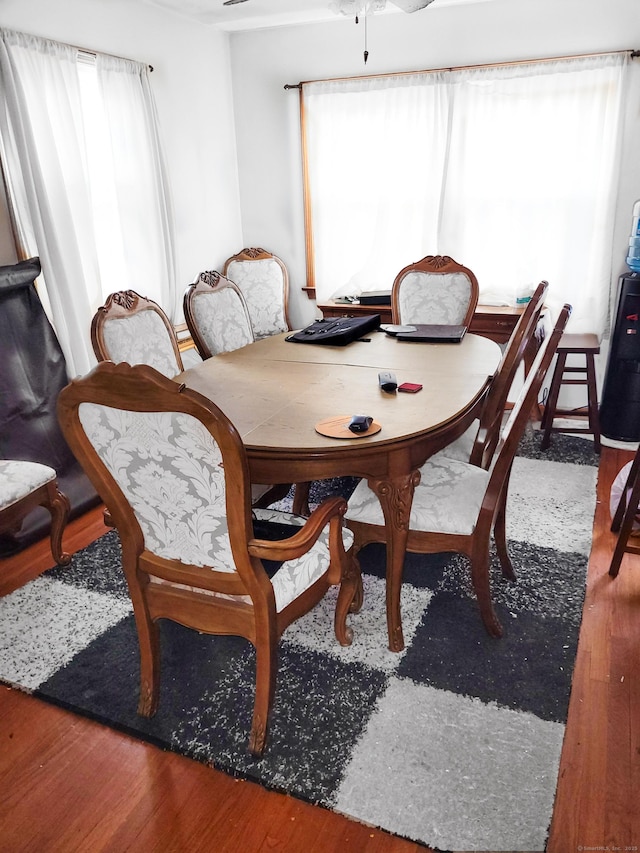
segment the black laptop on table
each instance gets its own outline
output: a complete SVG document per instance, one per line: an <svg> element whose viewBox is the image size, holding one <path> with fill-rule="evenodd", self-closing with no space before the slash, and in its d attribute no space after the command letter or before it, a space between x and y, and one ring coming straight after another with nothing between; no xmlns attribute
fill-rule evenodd
<svg viewBox="0 0 640 853"><path fill-rule="evenodd" d="M415 327L415 331L403 331L396 334L397 339L403 341L409 341L435 343L459 343L463 338L467 331L467 326L463 325L427 324L410 324Z"/></svg>

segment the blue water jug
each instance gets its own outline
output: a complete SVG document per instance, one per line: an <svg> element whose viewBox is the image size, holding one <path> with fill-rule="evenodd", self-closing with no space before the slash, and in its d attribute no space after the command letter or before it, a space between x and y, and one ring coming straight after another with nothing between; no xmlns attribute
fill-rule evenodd
<svg viewBox="0 0 640 853"><path fill-rule="evenodd" d="M629 241L629 250L626 262L630 269L635 272L640 272L640 201L636 201L633 210L633 216L631 234Z"/></svg>

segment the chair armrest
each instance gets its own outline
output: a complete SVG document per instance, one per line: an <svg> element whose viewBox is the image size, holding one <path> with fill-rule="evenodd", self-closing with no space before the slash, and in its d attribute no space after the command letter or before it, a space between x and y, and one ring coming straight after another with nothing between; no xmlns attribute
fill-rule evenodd
<svg viewBox="0 0 640 853"><path fill-rule="evenodd" d="M343 547L341 534L342 518L346 514L347 504L343 497L331 497L321 503L310 515L303 526L292 536L286 539L274 541L253 538L248 541L248 550L251 555L258 558L277 562L290 560L301 556L310 550L327 524L331 521L330 538L330 550L333 551L335 547Z"/></svg>

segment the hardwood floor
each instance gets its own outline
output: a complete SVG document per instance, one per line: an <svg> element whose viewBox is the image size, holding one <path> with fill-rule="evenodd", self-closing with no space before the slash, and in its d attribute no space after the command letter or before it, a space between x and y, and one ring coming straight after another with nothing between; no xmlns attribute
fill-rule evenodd
<svg viewBox="0 0 640 853"><path fill-rule="evenodd" d="M0 697L0 851L11 853L138 851L233 853L356 851L367 853L414 853L425 848L288 797L269 792L250 782L238 781L205 766L138 741L2 685ZM602 452L594 533L583 619L548 853L567 853L581 849L640 850L640 569L640 556L625 555L618 579L611 580L607 573L615 539L609 528L609 486L630 453L605 447ZM0 594L6 594L52 566L46 541L0 563ZM98 508L69 526L64 541L66 550L76 551L106 531Z"/></svg>

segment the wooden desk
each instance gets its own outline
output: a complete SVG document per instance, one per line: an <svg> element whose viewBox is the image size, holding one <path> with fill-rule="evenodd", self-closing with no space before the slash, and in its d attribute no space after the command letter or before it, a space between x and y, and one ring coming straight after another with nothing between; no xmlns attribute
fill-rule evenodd
<svg viewBox="0 0 640 853"><path fill-rule="evenodd" d="M488 306L478 305L474 314L469 331L475 334L482 335L502 344L508 341L523 310L522 308L499 306ZM356 316L364 314L380 314L382 323L391 323L391 305L366 305L338 303L330 300L325 303L318 303L317 307L321 310L325 318L347 316Z"/></svg>
<svg viewBox="0 0 640 853"><path fill-rule="evenodd" d="M346 475L366 477L381 501L388 533L387 548L387 606L392 633L389 646L397 652L404 647L399 608L401 582L413 492L419 480L419 469L428 457L461 434L477 415L488 383L502 356L498 345L483 337L468 334L460 344L402 343L378 331L370 334L368 339L340 347L287 343L284 334L267 338L236 351L218 355L175 377L216 403L239 429L248 454L252 483L300 482ZM332 439L315 432L315 425L328 416L370 414L383 426L378 434L360 438ZM395 371L398 382L420 382L424 389L417 394L383 393L378 385L379 370Z"/></svg>

